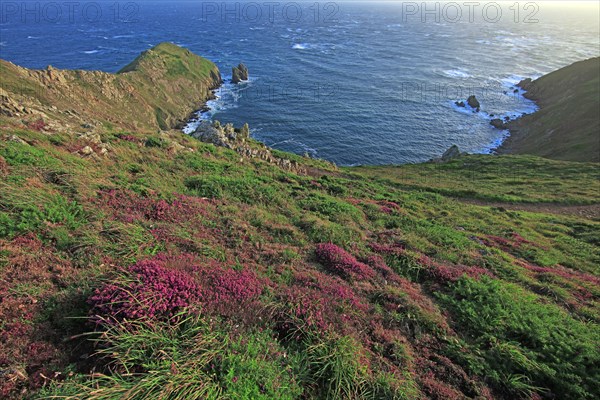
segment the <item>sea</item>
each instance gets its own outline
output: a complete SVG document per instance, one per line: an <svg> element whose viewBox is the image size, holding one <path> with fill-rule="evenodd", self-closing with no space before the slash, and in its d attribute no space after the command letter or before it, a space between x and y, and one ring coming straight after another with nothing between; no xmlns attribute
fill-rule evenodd
<svg viewBox="0 0 600 400"><path fill-rule="evenodd" d="M250 80L237 85L226 83L216 91L217 98L209 103L210 110L197 117L240 125L248 121L253 137L274 148L332 161L340 165L378 165L422 162L435 157L454 144L467 153L491 153L509 133L491 127L489 119L534 112L537 107L513 86L525 77L537 77L577 61L600 55L600 30L598 2L400 2L394 2L178 1L1 1L0 6L0 58L31 68L53 67L116 72L144 50L167 40L215 62L228 82L232 67L242 62L249 67ZM472 94L481 102L480 112L454 103L464 101Z"/></svg>

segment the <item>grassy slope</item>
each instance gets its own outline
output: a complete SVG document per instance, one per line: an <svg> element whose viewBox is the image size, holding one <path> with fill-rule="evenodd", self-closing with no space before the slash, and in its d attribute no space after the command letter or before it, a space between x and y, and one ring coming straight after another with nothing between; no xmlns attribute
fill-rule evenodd
<svg viewBox="0 0 600 400"><path fill-rule="evenodd" d="M600 162L600 82L600 58L595 58L579 62L546 75L535 81L529 88L526 96L538 102L541 110L510 123L511 136L500 149L501 152L519 154L533 154L559 160L584 161Z"/></svg>
<svg viewBox="0 0 600 400"><path fill-rule="evenodd" d="M532 156L521 156L505 155L494 157L482 155L474 155L460 158L444 163L429 163L398 166L367 166L348 169L350 173L354 172L375 178L382 182L407 190L418 190L442 194L450 197L472 199L494 202L570 205L597 204L600 191L600 172L595 163L582 163L559 161Z"/></svg>
<svg viewBox="0 0 600 400"><path fill-rule="evenodd" d="M241 159L238 153L199 142L176 131L154 133L157 121L153 106L131 115L129 108L139 104L129 98L104 97L108 109L85 103L85 94L75 94L84 119L111 116L113 122L94 127L94 135L79 135L68 109L78 104L64 100L54 91L35 87L48 72L27 71L3 62L0 67L17 70L3 84L40 101L50 126L27 126L27 119L0 117L0 360L0 398L64 396L72 398L227 398L238 399L347 398L407 399L426 398L597 398L599 322L600 223L597 219L495 206L494 201L536 207L598 207L598 172L595 164L554 161L531 156L468 156L443 164L338 169L324 162L286 154L285 158L299 162L310 175L298 175L258 160ZM130 82L137 98L149 98L170 116L186 108L187 100L170 109L173 99L187 96L185 76L206 77L213 65L173 45L161 45L124 68L119 74L61 72L72 89L102 83L109 92ZM84 147L109 149L105 156L81 156ZM135 323L122 321L123 312L138 312ZM101 318L116 319L118 323L103 323ZM152 95L160 84L161 96Z"/></svg>
<svg viewBox="0 0 600 400"><path fill-rule="evenodd" d="M10 97L34 111L32 115L25 115L25 119L34 119L41 115L44 119L64 121L56 129L63 127L69 122L74 129L80 129L79 125L100 123L106 126L120 126L138 130L169 129L178 124L211 95L211 90L218 86L221 78L218 68L211 62L171 43L162 43L143 53L133 62L116 74L95 71L45 70L28 70L0 59L0 87Z"/></svg>
<svg viewBox="0 0 600 400"><path fill-rule="evenodd" d="M175 132L148 137L135 132L105 131L101 135L112 151L102 159L82 158L71 151L87 144L67 133L49 134L3 126L0 130L0 316L0 366L6 379L1 382L2 396L23 397L45 387L40 394L115 399L132 389L131 398L163 397L296 398L300 396L331 398L527 398L533 393L569 398L598 397L599 284L599 222L581 218L470 205L454 199L463 189L449 190L450 182L464 182L470 197L519 199L529 202L565 201L586 205L598 200L591 186L597 173L594 165L549 161L533 157L496 157L470 156L443 166L439 186L419 182L433 165L410 166L394 169L352 169L340 172L325 163L296 157L312 171L312 176L295 175L260 161L241 161L235 152L201 143ZM128 289L136 278L125 268L141 260L152 260L170 270L178 270L209 293L191 305L203 308L199 318L128 325L107 325L105 335L77 336L94 329L85 319L92 312L86 298L109 282ZM318 243L332 242L352 253L340 268L314 256ZM510 179L495 178L490 171L511 169L517 163L527 190ZM485 178L469 184L473 172L467 165L477 165ZM173 141L193 150L173 152ZM221 271L227 279L206 278L213 271ZM8 140L14 134L30 144ZM410 183L397 184L398 175Z"/></svg>

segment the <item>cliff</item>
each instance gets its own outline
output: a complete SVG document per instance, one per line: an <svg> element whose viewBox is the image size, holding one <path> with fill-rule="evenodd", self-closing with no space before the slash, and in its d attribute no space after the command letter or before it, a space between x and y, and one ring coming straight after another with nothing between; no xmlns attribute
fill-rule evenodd
<svg viewBox="0 0 600 400"><path fill-rule="evenodd" d="M2 79L0 98L0 113L9 116L24 117L25 121L41 118L56 129L66 130L84 125L96 125L115 126L124 129L148 130L169 129L178 125L211 96L211 91L221 84L221 75L215 64L182 48L170 43L162 43L143 53L116 74L97 71L61 70L50 67L44 70L29 70L0 59L0 72Z"/></svg>
<svg viewBox="0 0 600 400"><path fill-rule="evenodd" d="M535 101L540 107L539 111L510 122L508 125L511 135L499 149L499 153L531 154L559 160L600 162L600 58L594 58L578 62L548 74L532 82L528 79L520 83L527 92L524 96Z"/></svg>

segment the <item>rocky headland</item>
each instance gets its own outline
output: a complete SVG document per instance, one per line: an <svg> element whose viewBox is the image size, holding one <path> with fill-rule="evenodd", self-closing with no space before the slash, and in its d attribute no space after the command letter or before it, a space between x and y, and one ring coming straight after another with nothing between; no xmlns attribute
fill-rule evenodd
<svg viewBox="0 0 600 400"><path fill-rule="evenodd" d="M498 153L531 154L559 160L600 162L600 98L599 94L600 80L600 58L595 58L578 62L543 76L537 80L527 79L520 81L518 86L526 91L525 97L536 102L540 109L536 112L511 121L492 120L492 124L502 129L509 129L510 135L497 150Z"/></svg>
<svg viewBox="0 0 600 400"><path fill-rule="evenodd" d="M0 114L10 117L22 118L27 125L41 119L49 128L57 130L88 130L98 126L118 126L123 129L168 130L186 120L192 110L197 109L212 96L212 90L220 86L222 82L220 71L215 64L182 48L170 43L162 43L144 52L128 65L115 74L100 71L62 70L49 66L43 70L34 70L21 67L0 59L0 73L2 77L2 87L0 91Z"/></svg>

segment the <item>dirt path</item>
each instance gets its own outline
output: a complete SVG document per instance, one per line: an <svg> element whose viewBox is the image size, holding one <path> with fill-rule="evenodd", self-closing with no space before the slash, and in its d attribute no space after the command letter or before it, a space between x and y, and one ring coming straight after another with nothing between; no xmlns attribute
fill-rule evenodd
<svg viewBox="0 0 600 400"><path fill-rule="evenodd" d="M490 202L482 200L474 199L456 198L457 201L470 204L483 206L503 208L508 210L533 212L554 214L561 215L575 216L592 220L600 221L600 204L586 205L566 205L547 203L516 203Z"/></svg>

